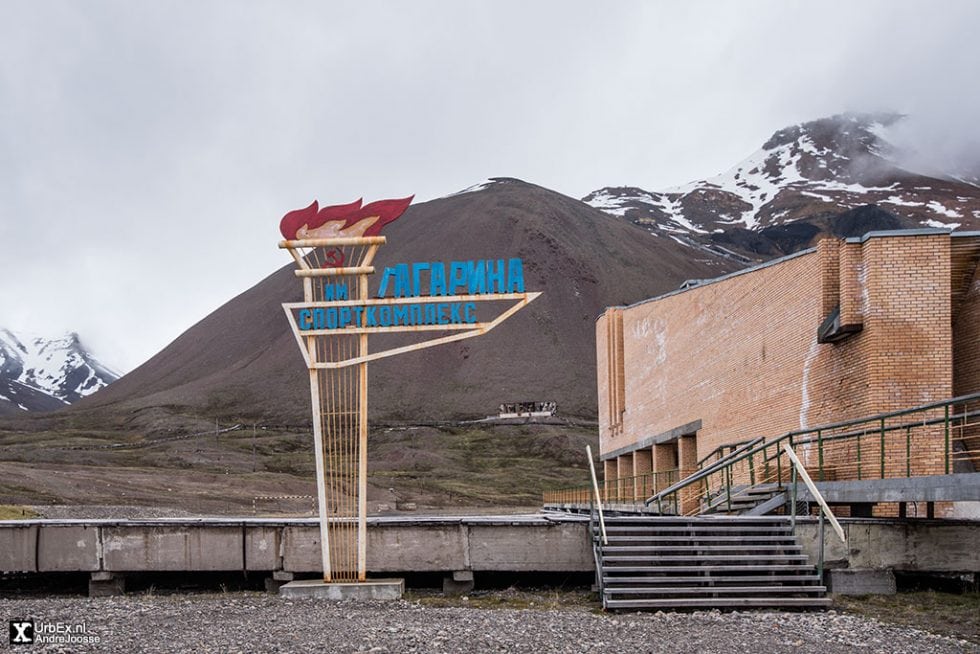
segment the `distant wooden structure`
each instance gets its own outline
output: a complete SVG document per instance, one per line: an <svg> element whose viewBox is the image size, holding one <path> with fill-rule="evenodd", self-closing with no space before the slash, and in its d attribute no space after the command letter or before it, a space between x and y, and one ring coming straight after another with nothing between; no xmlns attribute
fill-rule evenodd
<svg viewBox="0 0 980 654"><path fill-rule="evenodd" d="M550 417L557 415L557 404L552 401L544 402L527 402L505 403L498 406L498 418L504 419L517 418Z"/></svg>
<svg viewBox="0 0 980 654"><path fill-rule="evenodd" d="M316 231L307 228L314 219L310 208L286 214L283 225L291 218L295 227L282 230L287 237L278 246L288 251L296 263L295 275L303 282L304 302L282 304L308 369L311 393L321 548L324 582L349 582L366 580L366 533L368 402L367 362L485 334L539 296L537 292L466 295L369 298L368 282L377 250L387 239L377 233L382 225L395 219L408 205L408 201L383 201L360 208L360 202L345 206L358 208L357 220L329 215L327 225L342 225L337 234L359 233L371 235L293 238L296 223L303 226L298 233L308 235ZM511 300L516 303L491 321L460 324L391 324L384 326L361 325L359 320L344 326L301 324L297 316L304 311L333 309L350 311L410 304L473 302ZM369 352L368 334L442 331L450 334L383 351ZM386 203L402 203L380 218L369 209L377 205L383 214ZM327 207L318 212L322 215L343 207ZM357 230L357 225L366 223L368 229Z"/></svg>

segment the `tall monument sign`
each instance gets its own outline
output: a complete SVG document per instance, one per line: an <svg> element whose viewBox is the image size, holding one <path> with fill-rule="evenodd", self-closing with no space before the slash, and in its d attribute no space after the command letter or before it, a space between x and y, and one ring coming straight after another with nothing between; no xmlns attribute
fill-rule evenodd
<svg viewBox="0 0 980 654"><path fill-rule="evenodd" d="M523 262L515 258L442 262L406 262L383 269L374 297L369 292L369 278L376 272L373 264L378 248L387 242L380 231L408 208L411 198L322 207L314 201L309 207L287 213L279 224L284 239L278 246L290 252L297 266L295 273L303 285L303 302L282 304L308 370L311 394L321 549L324 582L363 582L366 578L366 543L368 408L368 362L382 358L482 335L501 323L541 294L525 290ZM419 333L418 342L373 352L369 350L369 336L401 332ZM481 310L488 301L513 303L491 320Z"/></svg>

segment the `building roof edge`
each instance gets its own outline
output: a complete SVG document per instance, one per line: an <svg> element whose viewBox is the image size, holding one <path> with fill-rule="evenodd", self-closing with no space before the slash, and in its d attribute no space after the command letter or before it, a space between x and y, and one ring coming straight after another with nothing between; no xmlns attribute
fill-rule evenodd
<svg viewBox="0 0 980 654"><path fill-rule="evenodd" d="M812 247L795 253L764 262L714 278L699 281L697 285L673 290L654 297L644 299L628 305L612 305L605 307L596 320L604 314L607 310L616 308L621 309L631 308L666 298L745 274L783 263L790 260L816 252L816 248ZM848 243L864 243L873 238L887 237L929 236L947 234L953 237L975 237L980 236L980 231L964 231L958 232L940 228L915 228L915 229L870 231L860 237L849 237L842 240Z"/></svg>
<svg viewBox="0 0 980 654"><path fill-rule="evenodd" d="M915 229L893 230L884 230L868 232L860 237L849 237L845 239L847 243L866 243L870 238L890 237L925 236L951 234L951 230L939 228L917 228Z"/></svg>
<svg viewBox="0 0 980 654"><path fill-rule="evenodd" d="M709 285L721 282L738 276L780 264L816 252L816 248L807 248L807 249L764 262L739 270L714 278L704 280L700 280L699 284L685 288L681 288L653 297L649 298L627 305L622 308L631 308L697 289Z"/></svg>

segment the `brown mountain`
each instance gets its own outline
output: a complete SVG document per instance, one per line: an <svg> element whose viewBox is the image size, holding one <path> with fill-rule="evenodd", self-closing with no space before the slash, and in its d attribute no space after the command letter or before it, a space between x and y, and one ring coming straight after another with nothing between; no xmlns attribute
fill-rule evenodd
<svg viewBox="0 0 980 654"><path fill-rule="evenodd" d="M591 418L596 414L593 320L606 305L631 302L677 288L685 279L711 277L733 270L738 264L705 252L695 252L668 239L651 239L642 228L615 219L577 200L519 180L499 178L464 192L413 206L385 231L389 243L380 249L376 267L403 262L518 257L524 259L527 290L543 290L543 296L496 329L481 337L383 360L370 365L370 401L372 420L386 422L450 420L494 415L500 403L512 401L556 401L561 415ZM303 363L279 303L300 300L302 286L287 265L207 316L146 363L106 389L74 406L68 413L135 415L144 429L162 428L170 414L191 414L283 424L306 424L309 420L309 391ZM270 247L275 247L276 217L270 217Z"/></svg>

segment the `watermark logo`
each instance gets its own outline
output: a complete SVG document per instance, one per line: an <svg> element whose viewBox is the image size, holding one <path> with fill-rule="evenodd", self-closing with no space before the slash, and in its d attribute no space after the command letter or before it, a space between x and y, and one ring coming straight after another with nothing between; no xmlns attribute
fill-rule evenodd
<svg viewBox="0 0 980 654"><path fill-rule="evenodd" d="M34 620L14 619L9 621L9 642L12 645L29 644L34 644Z"/></svg>
<svg viewBox="0 0 980 654"><path fill-rule="evenodd" d="M78 623L66 622L51 622L37 621L33 619L10 619L9 624L9 644L14 645L48 644L67 645L89 645L101 643L101 636L89 633L87 625L83 622Z"/></svg>

